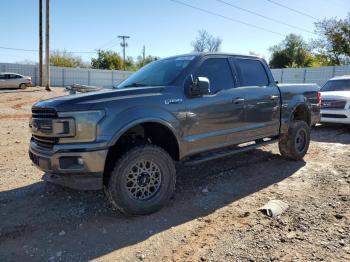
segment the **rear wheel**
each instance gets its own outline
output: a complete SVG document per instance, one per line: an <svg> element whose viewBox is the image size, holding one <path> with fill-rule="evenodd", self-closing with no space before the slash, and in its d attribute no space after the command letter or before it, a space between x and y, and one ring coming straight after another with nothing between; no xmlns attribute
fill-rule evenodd
<svg viewBox="0 0 350 262"><path fill-rule="evenodd" d="M307 152L309 146L310 140L310 128L305 121L296 120L291 122L289 129L287 134L282 135L279 142L279 149L282 156L288 159L295 160L300 160L304 157Z"/></svg>
<svg viewBox="0 0 350 262"><path fill-rule="evenodd" d="M22 89L26 89L27 88L26 84L23 83L19 85L19 88Z"/></svg>
<svg viewBox="0 0 350 262"><path fill-rule="evenodd" d="M170 156L162 148L152 145L142 145L130 149L116 162L114 167L110 174L108 184L106 187L106 194L113 205L122 212L129 215L142 215L151 213L157 211L166 204L173 194L175 188L176 174L174 163Z"/></svg>

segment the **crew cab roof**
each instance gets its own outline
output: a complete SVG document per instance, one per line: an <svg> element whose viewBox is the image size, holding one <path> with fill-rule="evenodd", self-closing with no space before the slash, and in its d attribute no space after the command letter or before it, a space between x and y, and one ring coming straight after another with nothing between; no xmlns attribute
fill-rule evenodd
<svg viewBox="0 0 350 262"><path fill-rule="evenodd" d="M262 59L261 57L250 55L245 55L233 53L217 52L205 52L201 53L191 53L179 55L174 56L165 58L164 59L170 58L183 57L190 56L201 57L213 55L231 56L242 57L247 58Z"/></svg>
<svg viewBox="0 0 350 262"><path fill-rule="evenodd" d="M337 80L350 80L350 75L345 75L341 76L337 76L330 79L329 78L330 81Z"/></svg>

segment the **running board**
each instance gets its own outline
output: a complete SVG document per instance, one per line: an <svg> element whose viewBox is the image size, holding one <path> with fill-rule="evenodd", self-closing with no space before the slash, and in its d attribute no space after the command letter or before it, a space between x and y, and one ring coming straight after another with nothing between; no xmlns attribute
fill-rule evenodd
<svg viewBox="0 0 350 262"><path fill-rule="evenodd" d="M191 166L203 163L204 162L221 158L226 157L240 153L252 150L262 146L274 143L278 141L278 138L274 138L266 141L257 142L257 143L241 147L236 146L234 147L227 148L223 150L219 151L211 152L205 154L195 155L183 161L184 166Z"/></svg>

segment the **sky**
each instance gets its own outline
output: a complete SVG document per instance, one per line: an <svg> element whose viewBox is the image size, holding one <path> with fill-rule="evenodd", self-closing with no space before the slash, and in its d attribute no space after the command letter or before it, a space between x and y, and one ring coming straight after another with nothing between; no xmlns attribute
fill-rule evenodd
<svg viewBox="0 0 350 262"><path fill-rule="evenodd" d="M136 57L141 54L144 44L146 48L146 55L163 57L192 52L191 42L196 38L199 29L204 29L213 35L223 39L221 51L233 53L247 54L251 51L266 58L270 56L268 48L282 41L286 34L293 33L300 34L307 40L314 38L314 22L322 19L332 17L345 18L350 9L350 0L223 0L225 2L270 18L278 21L272 21L230 6L221 1L213 0L176 0L203 10L203 11L168 0L51 0L51 13L50 48L75 52L93 52L91 53L74 53L88 63L96 54L96 49L106 49L116 51L122 54L122 49L118 35L129 35L126 55ZM38 61L38 51L24 51L4 49L11 48L37 50L39 45L38 22L38 0L1 0L0 11L0 62L9 62ZM284 5L305 14L301 14L282 7L274 3Z"/></svg>

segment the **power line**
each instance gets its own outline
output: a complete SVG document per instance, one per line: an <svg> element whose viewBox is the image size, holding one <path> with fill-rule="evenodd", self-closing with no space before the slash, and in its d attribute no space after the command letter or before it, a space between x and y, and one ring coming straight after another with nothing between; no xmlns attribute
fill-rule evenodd
<svg viewBox="0 0 350 262"><path fill-rule="evenodd" d="M35 52L39 52L39 50L29 49L16 48L8 47L0 46L0 49L11 50L18 51ZM65 51L63 52L70 53L97 53L97 51Z"/></svg>
<svg viewBox="0 0 350 262"><path fill-rule="evenodd" d="M287 35L280 33L276 32L263 27L262 27L252 24L236 19L219 14L205 9L188 4L178 0L168 0L175 3L186 6L199 11L228 20L229 20L236 23L243 24L247 26L255 28L260 30L278 35L285 37Z"/></svg>
<svg viewBox="0 0 350 262"><path fill-rule="evenodd" d="M13 50L22 51L37 52L40 50L27 49L15 48L13 48L0 46L0 49Z"/></svg>
<svg viewBox="0 0 350 262"><path fill-rule="evenodd" d="M118 39L118 36L115 37L109 41L107 42L106 42L98 48L95 49L99 50L97 49L102 49L104 47L112 45L111 44L115 45L114 44L113 42Z"/></svg>
<svg viewBox="0 0 350 262"><path fill-rule="evenodd" d="M292 25L288 23L286 23L280 20L269 17L253 11L249 10L233 4L227 2L222 0L216 0L216 1L229 6L240 10L263 18L274 22L288 26L292 28L296 29L312 34L314 34L314 32L310 31L300 27Z"/></svg>
<svg viewBox="0 0 350 262"><path fill-rule="evenodd" d="M319 20L319 19L306 13L302 12L298 10L287 6L272 0L266 0L268 1L283 8L287 9L294 12L304 16L307 17L308 17L315 20Z"/></svg>

